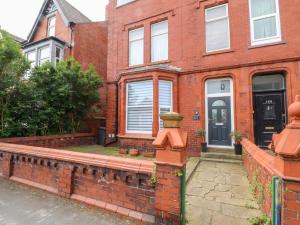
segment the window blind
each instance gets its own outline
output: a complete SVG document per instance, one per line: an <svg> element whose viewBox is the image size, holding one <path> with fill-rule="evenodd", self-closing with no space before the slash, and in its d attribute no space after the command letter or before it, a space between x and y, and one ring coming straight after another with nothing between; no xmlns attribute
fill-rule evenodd
<svg viewBox="0 0 300 225"><path fill-rule="evenodd" d="M136 65L143 64L144 60L144 28L138 28L140 29L136 29L129 32L129 65L131 66Z"/></svg>
<svg viewBox="0 0 300 225"><path fill-rule="evenodd" d="M152 129L153 113L153 83L151 79L147 81L133 82L127 84L127 131L132 132L140 132L151 133Z"/></svg>

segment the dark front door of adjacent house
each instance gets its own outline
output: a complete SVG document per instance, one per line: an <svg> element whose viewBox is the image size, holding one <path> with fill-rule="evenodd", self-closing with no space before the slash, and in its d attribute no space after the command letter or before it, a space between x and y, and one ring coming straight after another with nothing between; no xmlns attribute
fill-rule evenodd
<svg viewBox="0 0 300 225"><path fill-rule="evenodd" d="M254 120L255 138L256 144L261 147L265 148L271 143L272 139L272 135L275 133L280 133L284 129L286 117L285 108L285 98L284 91L280 91L276 92L272 92L254 93Z"/></svg>
<svg viewBox="0 0 300 225"><path fill-rule="evenodd" d="M208 100L208 144L211 145L226 146L230 146L232 145L231 136L230 138L231 126L231 97L229 96L227 97L209 97Z"/></svg>

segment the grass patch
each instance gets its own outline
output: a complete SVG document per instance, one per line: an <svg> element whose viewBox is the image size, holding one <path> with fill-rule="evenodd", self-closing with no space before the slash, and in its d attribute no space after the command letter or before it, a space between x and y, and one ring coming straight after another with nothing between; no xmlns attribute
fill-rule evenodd
<svg viewBox="0 0 300 225"><path fill-rule="evenodd" d="M76 152L85 153L89 153L102 155L118 157L125 158L139 159L146 160L155 160L152 158L148 158L141 155L137 156L138 157L132 156L131 157L128 153L127 155L119 154L119 148L117 147L105 147L98 145L90 145L86 146L76 146L70 147L63 149L66 150Z"/></svg>

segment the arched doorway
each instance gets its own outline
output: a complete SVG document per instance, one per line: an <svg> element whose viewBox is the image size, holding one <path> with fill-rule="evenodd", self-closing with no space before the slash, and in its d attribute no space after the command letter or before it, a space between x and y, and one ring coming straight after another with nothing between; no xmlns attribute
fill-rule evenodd
<svg viewBox="0 0 300 225"><path fill-rule="evenodd" d="M254 128L255 142L259 147L265 148L271 143L273 134L276 133L280 133L284 128L286 124L287 119L286 112L286 97L285 78L283 74L271 74L269 75L258 75L253 77L253 94Z"/></svg>

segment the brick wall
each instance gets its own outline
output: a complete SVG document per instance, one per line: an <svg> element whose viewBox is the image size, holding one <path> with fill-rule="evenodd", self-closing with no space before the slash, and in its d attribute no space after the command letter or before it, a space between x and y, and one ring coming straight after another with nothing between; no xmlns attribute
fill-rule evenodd
<svg viewBox="0 0 300 225"><path fill-rule="evenodd" d="M284 219L283 220L283 225L295 225L300 224L300 182L297 182L285 181L283 185L283 198L285 203L283 206L283 210L282 214Z"/></svg>
<svg viewBox="0 0 300 225"><path fill-rule="evenodd" d="M151 59L151 24L161 20L168 19L169 25L169 61L160 63L181 69L178 73L170 72L159 76L163 77L172 75L178 78L177 86L178 91L172 90L177 102L173 105L174 111L180 112L184 117L182 128L189 133L189 142L188 147L189 155L200 155L200 139L193 135L198 128L204 128L206 120L205 103L205 83L208 79L231 78L233 82L233 108L234 128L247 135L250 140L254 142L253 104L252 81L253 76L259 74L282 73L286 79L287 105L291 104L295 95L300 94L300 62L299 39L300 27L288 21L299 21L299 9L293 3L286 1L280 3L280 13L282 32L282 42L267 46L252 47L250 39L249 7L248 0L228 1L231 39L231 49L211 54L205 53L205 8L225 3L223 0L217 1L211 0L199 1L189 0L183 1L179 0L167 1L151 0L135 1L129 4L116 8L116 0L111 0L107 8L108 30L108 64L107 79L110 83L119 82L119 87L139 77L140 80L151 79L159 73L154 70L150 71L142 67L153 66ZM136 68L128 67L128 31L141 26L145 28L144 49L144 64ZM126 119L126 98L119 98L119 102L115 103L116 93L112 88L108 88L108 98L114 101L107 101L108 109L114 109L118 106L119 111L118 128L115 128L116 120L115 116L108 115L107 128L110 132L117 131L123 135ZM195 112L200 112L200 121L192 120ZM135 69L140 71L132 73Z"/></svg>
<svg viewBox="0 0 300 225"><path fill-rule="evenodd" d="M154 162L111 157L105 156L69 152L61 150L34 147L11 144L0 143L0 176L57 194L63 197L69 198L125 215L129 216L144 222L154 222L155 210L155 188L151 183L151 175L154 170Z"/></svg>
<svg viewBox="0 0 300 225"><path fill-rule="evenodd" d="M9 143L25 145L40 147L55 148L60 148L79 145L91 145L96 144L96 135L92 133L78 133L76 134L52 135L46 136L44 136L24 137L8 138L0 138L0 143Z"/></svg>
<svg viewBox="0 0 300 225"><path fill-rule="evenodd" d="M249 181L251 184L251 188L257 199L260 206L264 213L272 217L272 195L271 191L272 185L272 177L276 175L272 167L268 163L273 160L273 156L272 156L260 149L255 145L248 141L244 140L243 145L244 149L244 153L243 158L244 166L247 172ZM259 185L263 188L260 190Z"/></svg>
<svg viewBox="0 0 300 225"><path fill-rule="evenodd" d="M263 193L263 197L260 206L264 213L265 213L271 217L272 215L272 197L270 192L271 188L272 177L276 176L280 178L282 184L281 193L281 199L282 203L281 216L282 225L296 225L300 224L300 180L294 180L279 171L283 168L290 168L288 165L278 164L275 159L280 156L274 156L267 153L263 150L259 148L248 140L244 139L242 143L244 151L243 159L245 168L247 172L249 180L251 183L251 187L253 187L253 182L257 183L262 186ZM259 198L260 193L256 190L256 197ZM288 160L287 164L290 162ZM288 173L288 169L286 170Z"/></svg>
<svg viewBox="0 0 300 225"><path fill-rule="evenodd" d="M107 67L107 22L92 22L88 23L76 24L74 30L74 45L72 55L76 60L80 62L85 71L90 65L94 66L97 72L104 82L104 86L99 89L99 92L101 100L101 111L92 115L95 117L105 117L106 113L106 89ZM95 123L97 129L100 125L100 123ZM89 125L92 126L92 124Z"/></svg>

